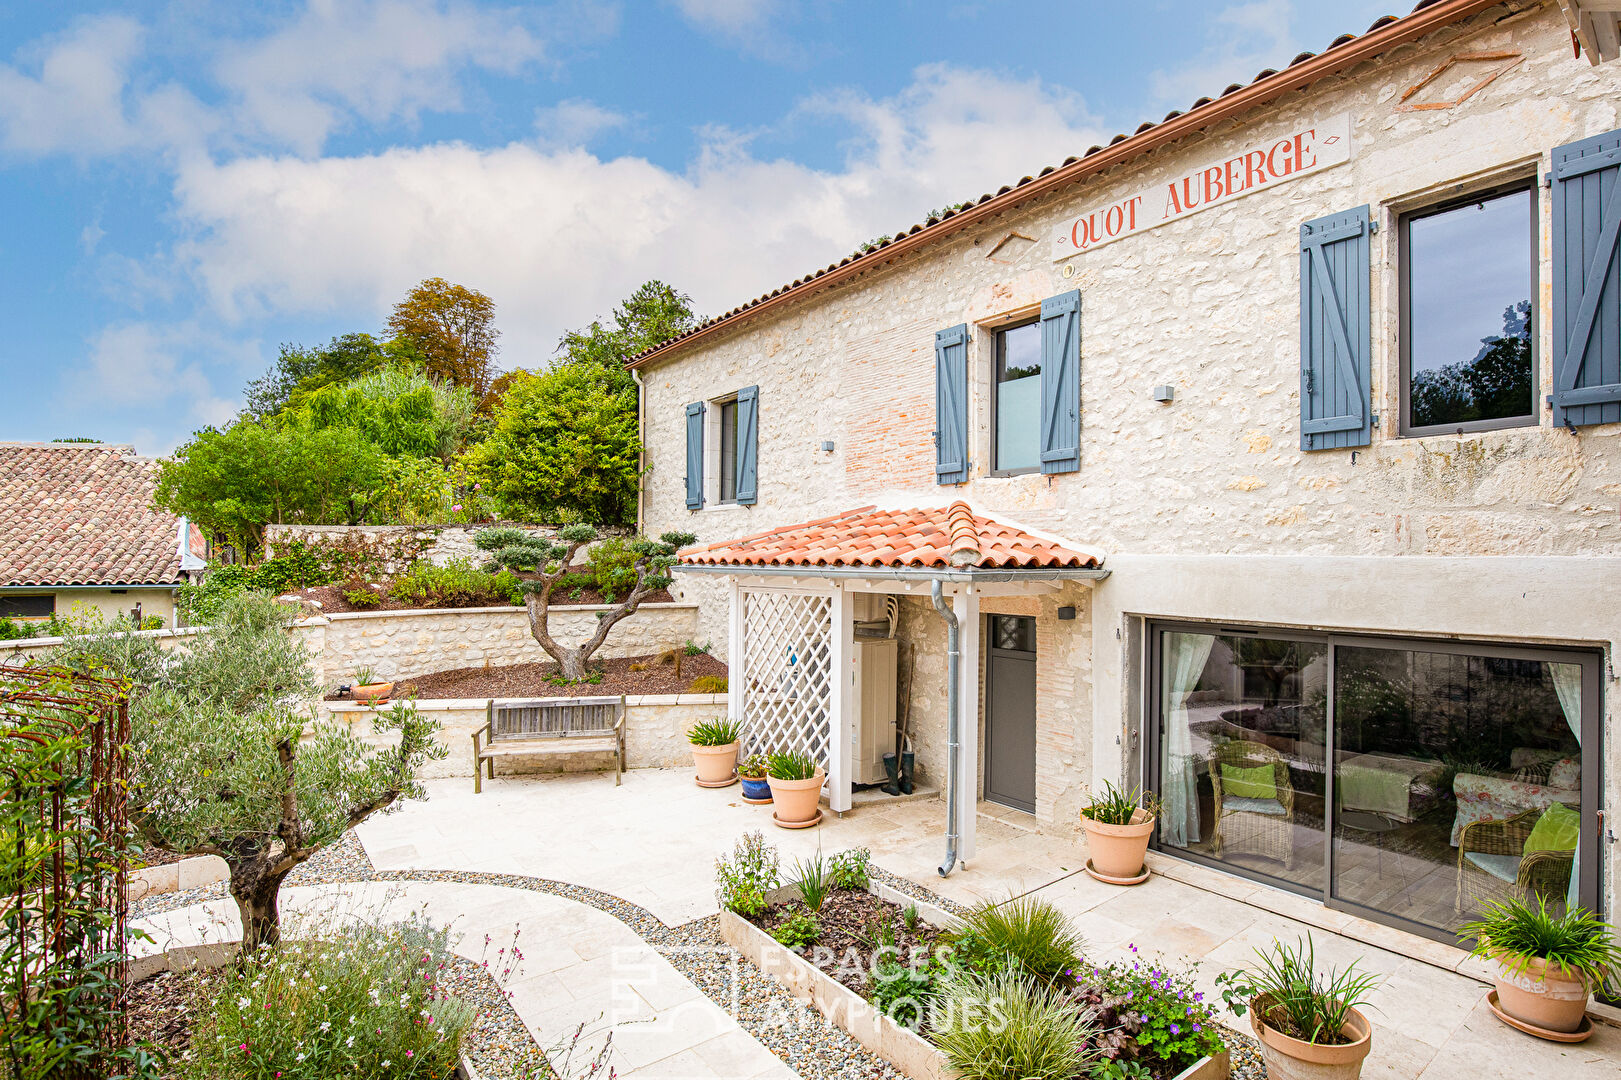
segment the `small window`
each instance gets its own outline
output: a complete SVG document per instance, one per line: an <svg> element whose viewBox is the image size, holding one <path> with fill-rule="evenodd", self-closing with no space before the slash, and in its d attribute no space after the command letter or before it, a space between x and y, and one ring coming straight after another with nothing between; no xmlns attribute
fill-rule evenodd
<svg viewBox="0 0 1621 1080"><path fill-rule="evenodd" d="M1040 468L1040 430L1042 341L1039 321L996 330L992 417L995 435L992 459L993 472L1005 474L1035 471Z"/></svg>
<svg viewBox="0 0 1621 1080"><path fill-rule="evenodd" d="M55 614L55 597L52 593L43 595L0 595L0 617L17 619L50 618Z"/></svg>
<svg viewBox="0 0 1621 1080"><path fill-rule="evenodd" d="M1506 191L1499 189L1406 217L1402 222L1403 319L1402 323L1403 433L1416 435L1536 425L1535 370L1536 218L1534 189L1528 184Z"/></svg>
<svg viewBox="0 0 1621 1080"><path fill-rule="evenodd" d="M719 465L718 470L719 492L719 503L735 503L737 499L736 483L737 479L736 459L737 453L737 422L738 404L735 399L719 405Z"/></svg>

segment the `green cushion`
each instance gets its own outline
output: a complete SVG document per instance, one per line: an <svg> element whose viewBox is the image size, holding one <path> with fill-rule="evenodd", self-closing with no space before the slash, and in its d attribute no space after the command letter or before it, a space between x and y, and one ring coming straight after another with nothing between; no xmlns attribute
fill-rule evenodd
<svg viewBox="0 0 1621 1080"><path fill-rule="evenodd" d="M1273 766L1269 764L1250 768L1242 768L1222 763L1221 770L1223 792L1226 797L1272 800L1277 798Z"/></svg>
<svg viewBox="0 0 1621 1080"><path fill-rule="evenodd" d="M1577 845L1580 823L1580 814L1561 803L1553 803L1537 821L1527 838L1523 850L1525 855L1538 851L1574 851Z"/></svg>

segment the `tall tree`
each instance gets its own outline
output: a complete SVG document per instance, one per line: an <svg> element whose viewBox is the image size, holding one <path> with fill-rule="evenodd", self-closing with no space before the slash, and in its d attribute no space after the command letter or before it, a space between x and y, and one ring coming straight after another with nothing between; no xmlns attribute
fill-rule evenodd
<svg viewBox="0 0 1621 1080"><path fill-rule="evenodd" d="M369 334L358 332L336 336L326 346L306 347L287 343L281 344L279 356L269 372L248 384L246 391L246 410L250 416L261 419L278 413L298 397L326 386L345 383L384 367L421 365L423 359L412 341L402 338L381 342Z"/></svg>
<svg viewBox="0 0 1621 1080"><path fill-rule="evenodd" d="M498 348L499 331L494 325L495 303L484 293L436 277L422 281L394 308L386 326L395 335L411 341L422 354L429 375L470 389L482 402L494 378L494 363Z"/></svg>
<svg viewBox="0 0 1621 1080"><path fill-rule="evenodd" d="M582 330L570 330L563 335L558 348L566 362L590 364L608 373L616 385L630 385L631 381L624 368L625 361L639 353L689 331L696 323L689 296L658 280L650 280L614 309L611 326L596 320Z"/></svg>

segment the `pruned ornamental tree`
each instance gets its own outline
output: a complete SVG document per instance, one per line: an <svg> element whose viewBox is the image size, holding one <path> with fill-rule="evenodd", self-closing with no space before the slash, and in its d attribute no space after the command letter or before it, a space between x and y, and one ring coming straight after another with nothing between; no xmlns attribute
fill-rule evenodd
<svg viewBox="0 0 1621 1080"><path fill-rule="evenodd" d="M230 869L229 890L241 913L244 951L279 941L278 893L283 880L294 868L371 816L425 793L416 778L421 765L449 753L434 737L439 722L420 716L411 702L372 713L373 734L387 737L387 747L368 746L345 725L331 722L310 723L308 704L317 688L309 652L288 627L298 610L248 592L229 601L212 628L153 685L137 696L132 709L133 777L129 816L139 835L152 846L180 855L218 855Z"/></svg>
<svg viewBox="0 0 1621 1080"><path fill-rule="evenodd" d="M569 572L581 550L598 540L597 528L585 523L563 526L554 541L513 528L484 529L475 535L475 544L490 555L493 568L539 572L539 577L522 581L532 636L559 664L563 678L574 681L586 679L588 661L606 639L613 626L636 612L647 596L667 586L677 550L696 541L693 534L666 532L656 540L638 536L627 545L634 556L635 583L622 601L600 615L596 631L582 643L571 646L554 639L547 624L552 593Z"/></svg>

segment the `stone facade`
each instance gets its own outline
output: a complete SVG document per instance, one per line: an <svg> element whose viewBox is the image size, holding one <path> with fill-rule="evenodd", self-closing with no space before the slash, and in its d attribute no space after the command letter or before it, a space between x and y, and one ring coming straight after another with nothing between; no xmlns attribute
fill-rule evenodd
<svg viewBox="0 0 1621 1080"><path fill-rule="evenodd" d="M412 526L326 526L287 524L266 526L266 557L274 556L278 546L290 538L319 542L347 535L357 535L373 542L413 536L424 545L423 558L442 567L454 560L467 560L479 566L486 555L475 546L474 537L477 532L494 527L517 528L531 535L549 539L555 538L559 526L504 523L458 524ZM603 536L630 535L630 530L619 527L598 527ZM389 573L404 571L405 566L389 566Z"/></svg>
<svg viewBox="0 0 1621 1080"><path fill-rule="evenodd" d="M884 263L856 278L738 322L643 368L647 456L643 528L653 533L682 528L711 543L875 503L915 507L962 497L987 513L1104 551L1110 579L1025 598L984 597L983 611L1019 609L1038 618L1038 824L1069 831L1086 786L1136 776L1143 723L1143 619L1169 617L1603 649L1604 745L1587 749L1607 763L1603 806L1621 808L1621 692L1612 660L1621 636L1621 425L1558 429L1541 403L1553 388L1551 190L1539 183L1535 426L1410 438L1400 435L1400 216L1466 186L1548 175L1551 148L1621 127L1621 65L1573 60L1568 29L1556 5L1504 4L1350 70ZM1305 452L1300 447L1300 223L1367 203L1372 209L1372 408L1380 419L1366 448ZM1081 291L1081 469L1069 474L994 476L989 467L993 331L1068 288ZM1266 139L1348 113L1354 150L1348 161L1055 263L1051 237L1062 223ZM758 385L758 503L685 510L685 406ZM934 332L968 323L971 479L946 488L934 481ZM926 601L906 600L899 632L919 644L913 721L921 769L937 777L944 764L944 629ZM1457 56L1508 54L1499 75L1457 103L1432 109L1403 108L1403 94ZM725 643L728 593L721 578L682 574L676 595L700 604L699 634ZM1605 897L1616 907L1615 875L1606 869ZM1533 583L1568 601L1550 608ZM1174 387L1172 403L1153 400L1160 384ZM1077 607L1075 621L1057 621L1057 606Z"/></svg>

